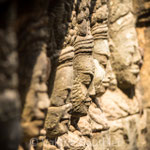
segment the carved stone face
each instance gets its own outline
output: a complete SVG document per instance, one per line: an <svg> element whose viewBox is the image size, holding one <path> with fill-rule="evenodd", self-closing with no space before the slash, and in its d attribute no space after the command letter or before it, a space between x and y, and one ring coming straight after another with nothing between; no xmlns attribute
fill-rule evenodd
<svg viewBox="0 0 150 150"><path fill-rule="evenodd" d="M24 130L26 136L30 138L30 137L34 137L38 135L41 128L44 122L45 116L45 112L44 112L49 106L50 102L48 97L47 90L46 81L48 77L48 70L50 69L50 65L47 58L46 54L43 50L38 57L37 60L36 64L33 70L33 73L31 83L29 90L29 91L27 94L26 101L22 116L22 126Z"/></svg>
<svg viewBox="0 0 150 150"><path fill-rule="evenodd" d="M96 90L96 96L100 96L105 92L107 87L106 88L103 84L103 81L106 77L106 70L105 72L104 68L101 67L99 63L96 59L94 59L95 69L94 81L94 85Z"/></svg>
<svg viewBox="0 0 150 150"><path fill-rule="evenodd" d="M135 23L134 16L130 13L124 17L122 17L119 19L114 23L110 25L110 38L111 36L110 43L110 48L112 55L111 59L111 63L116 75L119 87L123 89L126 89L130 87L136 83L137 77L139 73L140 69L141 56L139 51L138 46L137 36L135 28Z"/></svg>
<svg viewBox="0 0 150 150"><path fill-rule="evenodd" d="M93 59L91 55L83 54L85 55L81 54L83 55L77 55L74 59L74 73L75 77L72 92L72 97L73 111L73 115L78 116L82 116L86 115L91 102L91 97L95 95L95 89L93 81L94 73L94 66Z"/></svg>
<svg viewBox="0 0 150 150"><path fill-rule="evenodd" d="M73 66L66 65L61 68L59 68L57 69L55 79L54 86L51 97L51 105L54 106L61 106L70 101L70 95L73 82Z"/></svg>
<svg viewBox="0 0 150 150"><path fill-rule="evenodd" d="M116 74L117 79L120 87L125 88L127 88L136 83L136 80L139 73L140 69L139 63L141 59L140 57L140 53L138 52L137 48L132 48L133 52L129 51L126 50L126 52L120 51L119 50L115 53L112 54L112 65ZM124 52L124 57L123 55Z"/></svg>
<svg viewBox="0 0 150 150"><path fill-rule="evenodd" d="M72 105L71 104L67 104L62 106L56 107L50 107L49 106L48 111L45 123L45 128L47 133L47 137L51 138L51 139L55 138L64 134L68 131L68 128L67 128L70 117L70 114L69 116L68 112L72 107Z"/></svg>
<svg viewBox="0 0 150 150"><path fill-rule="evenodd" d="M70 46L69 46L65 48L61 51L58 61L58 64L55 77L54 85L53 90L51 96L51 105L54 106L61 106L67 103L69 103L70 99L70 95L73 83L73 62L74 52L74 48Z"/></svg>
<svg viewBox="0 0 150 150"><path fill-rule="evenodd" d="M100 96L105 93L106 89L109 88L111 90L115 90L117 85L117 82L116 77L112 69L110 62L110 60L108 60L107 66L105 70L99 63L97 59L94 59L95 68L94 83L96 91L96 96Z"/></svg>
<svg viewBox="0 0 150 150"><path fill-rule="evenodd" d="M47 132L47 136L51 138L57 137L67 132L70 115L68 112L71 108L72 106L70 103L70 95L72 87L73 81L73 71L72 60L74 55L73 48L74 47L67 47L61 51L58 61L58 64L56 72L54 85L52 93L50 98L51 102L51 107L49 107L45 125L45 128Z"/></svg>
<svg viewBox="0 0 150 150"><path fill-rule="evenodd" d="M108 44L107 40L98 40L94 41L94 47L93 56L95 65L95 69L94 82L96 89L96 94L97 96L101 96L106 90L108 87L110 83L110 72L107 71L109 66L108 63L109 65L109 60L110 54L108 46Z"/></svg>

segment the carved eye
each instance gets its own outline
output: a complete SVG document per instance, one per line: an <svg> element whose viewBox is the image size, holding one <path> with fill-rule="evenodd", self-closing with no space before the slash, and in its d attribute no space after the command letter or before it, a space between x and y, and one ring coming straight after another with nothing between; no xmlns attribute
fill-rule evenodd
<svg viewBox="0 0 150 150"><path fill-rule="evenodd" d="M106 66L108 61L108 57L107 56L103 56L101 62L104 66Z"/></svg>
<svg viewBox="0 0 150 150"><path fill-rule="evenodd" d="M106 69L108 61L108 56L104 55L100 55L98 59L100 64L100 66L101 64L103 68Z"/></svg>
<svg viewBox="0 0 150 150"><path fill-rule="evenodd" d="M94 52L93 56L99 63L104 69L106 69L109 58L109 56L107 55L95 53Z"/></svg>
<svg viewBox="0 0 150 150"><path fill-rule="evenodd" d="M91 82L89 81L85 81L83 82L82 82L86 87L88 89L90 85Z"/></svg>

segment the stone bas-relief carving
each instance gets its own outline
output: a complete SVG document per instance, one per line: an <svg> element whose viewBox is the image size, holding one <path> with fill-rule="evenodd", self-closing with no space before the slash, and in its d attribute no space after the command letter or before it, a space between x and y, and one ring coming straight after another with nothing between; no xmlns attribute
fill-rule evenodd
<svg viewBox="0 0 150 150"><path fill-rule="evenodd" d="M51 96L50 97L50 101L51 103L49 108L48 109L47 116L45 122L44 128L46 132L44 136L43 135L44 143L41 143L44 150L45 149L49 149L47 148L53 145L50 142L50 140L52 140L56 139L60 136L68 132L69 125L70 115L68 112L71 110L72 106L72 105L70 102L71 91L73 83L73 67L72 63L73 63L74 52L74 48L70 46L68 46L60 51L60 55L58 59L58 65L56 71L54 84Z"/></svg>
<svg viewBox="0 0 150 150"><path fill-rule="evenodd" d="M20 22L18 22L18 40L19 66L18 70L19 74L19 90L23 108L22 112L21 121L21 125L23 129L23 136L22 140L21 145L24 149L28 149L33 146L29 144L29 143L32 138L36 138L40 135L40 131L43 127L46 114L46 110L48 109L50 102L47 89L47 80L48 80L51 68L51 64L50 60L47 56L48 43L49 33L48 25L49 19L46 13L47 9L46 3L39 9L39 2L30 4L29 6L33 8L30 15L28 12L28 8L24 7L25 8L20 10L19 16ZM18 7L22 9L22 6ZM37 12L36 9L40 10Z"/></svg>
<svg viewBox="0 0 150 150"><path fill-rule="evenodd" d="M146 120L145 122L146 117L146 113L145 113L141 116L140 117L139 109L139 105L137 100L135 96L132 99L130 98L126 95L118 88L116 87L115 91L114 89L113 91L108 89L104 95L99 100L99 102L104 114L107 119L108 126L110 127L109 132L110 133L103 133L103 135L109 137L112 141L111 146L116 149L124 149L126 146L128 150L129 149L139 148L139 143L142 136L142 140L143 144L140 143L140 145L144 145L146 142L146 140L143 134L141 134L141 131L146 129ZM120 143L117 143L119 139L114 137L120 137L119 140ZM134 130L133 131L133 126L135 126ZM108 143L105 145L109 146ZM114 144L115 142L116 144L116 145ZM122 103L119 102L121 101ZM140 127L139 125L140 123Z"/></svg>
<svg viewBox="0 0 150 150"><path fill-rule="evenodd" d="M109 131L103 131L100 133L94 133L92 137L92 144L94 150L103 149L115 149L119 150L126 149L138 149L141 144L139 139L143 138L143 146L146 142L146 138L139 132L146 129L146 113L140 119L139 110L139 103L134 94L132 98L129 98L130 95L127 95L117 87L115 75L112 71L111 65L109 61L108 65L109 65L108 69L110 74L110 82L109 87L105 93L100 97L98 97L98 101L101 108L105 117L105 119L109 127ZM112 61L113 68L116 74L119 87L124 88L128 86L128 90L133 87L131 86L136 83L137 78L139 71L139 69L141 58L140 54L139 56L137 41L134 41L133 36L136 40L136 34L135 30L134 23L129 25L128 22L124 22L127 26L120 24L115 20L113 23L112 18L116 15L120 15L116 10L117 5L113 3L118 3L123 7L121 2L110 1L109 5L111 5L109 10L110 12L109 20L110 48L112 52L112 57L114 57ZM125 81L126 85L121 84L120 79L124 79L118 77L120 72L119 67L121 67L118 61L120 57L118 54L127 59L131 58L123 54L129 55L128 50L130 51L132 46L134 50L132 57L132 63L130 59L130 65L121 73L126 73L128 70L128 77L127 74L121 74L128 79L128 85ZM127 34L132 35L130 38L130 47L128 41L123 40L124 39L119 37L126 34L120 35L125 28ZM134 74L134 82L130 81L129 77L133 77ZM135 74L131 71L130 66L134 68ZM131 32L127 29L132 26ZM141 127L137 126L140 121ZM117 17L121 20L124 16L122 17ZM115 21L119 24L114 25ZM119 41L118 40L122 40L122 43ZM118 39L116 35L116 34L118 34ZM133 126L135 126L134 131ZM122 45L124 46L122 49ZM129 2L128 5L129 8ZM132 43L131 41L132 38ZM117 50L118 47L118 52ZM117 65L119 66L114 66Z"/></svg>
<svg viewBox="0 0 150 150"><path fill-rule="evenodd" d="M78 118L81 116L87 115L88 109L89 105L90 107L91 100L90 96L95 94L94 83L93 85L94 69L94 64L92 56L93 40L92 35L91 37L90 32L88 29L88 25L86 19L89 16L82 16L88 4L87 2L83 1L82 1L79 7L79 13L77 16L77 35L76 40L75 40L73 45L75 49L74 51L73 66L74 75L72 88L71 91L71 99L72 107L71 114L73 118ZM91 142L89 141L91 140L84 137L83 138L80 132L77 128L77 124L75 123L71 123L69 127L69 131L65 134L58 138L57 143L59 148L63 150L64 149L89 149L89 146L87 145L87 141ZM81 5L83 2L84 6Z"/></svg>
<svg viewBox="0 0 150 150"><path fill-rule="evenodd" d="M48 76L47 78L48 73L47 72L50 66L49 63L48 59L46 55L46 48L43 44L43 48L40 54L37 59L37 62L33 70L32 81L28 92L26 97L26 101L22 115L22 126L24 130L25 135L29 135L26 137L30 138L33 136L35 137L39 135L40 128L43 126L45 117L45 113L44 110L45 110L49 107L50 101L47 92L47 88L46 83Z"/></svg>
<svg viewBox="0 0 150 150"><path fill-rule="evenodd" d="M86 115L92 99L90 98L90 94L92 95L93 90L94 86L92 82L94 74L93 67L94 67L93 62L92 56L84 54L86 55L79 55L74 58L74 61L76 61L76 64L74 64L76 68L76 72L74 71L75 75L74 73L75 77L74 82L72 90L72 97L71 101L73 105L73 113L75 117L79 116L83 116Z"/></svg>
<svg viewBox="0 0 150 150"><path fill-rule="evenodd" d="M114 69L118 82L118 84L121 89L125 89L129 88L136 83L138 74L139 74L141 62L141 57L138 46L137 35L135 27L135 24L136 18L133 13L133 8L132 1L125 1L122 3L119 1L109 1L109 23L110 49L112 53L112 58L111 56L113 71Z"/></svg>
<svg viewBox="0 0 150 150"><path fill-rule="evenodd" d="M145 135L140 133L142 130L146 130L146 123L145 125L146 119L145 121L146 112L140 118L141 106L141 100L135 89L132 89L132 86L136 84L138 78L140 66L142 62L137 40L137 36L135 28L135 17L133 13L133 8L132 1L122 3L111 1L109 3L109 26L110 44L110 48L112 52L111 59L112 66L117 78L119 88L123 89L129 95L124 94L121 90L117 88L115 92L107 94L110 95L116 94L114 96L115 99L106 97L101 99L105 99L106 104L108 99L114 104L108 103L112 105L108 106L107 114L114 114L109 116L109 120L116 118L115 120L121 120L124 122L119 125L119 122L117 126L123 129L122 135L126 136L126 139L121 139L122 143L128 139L129 143L127 144L122 144L122 148L128 147L128 149L135 149L133 148L139 149L144 146L146 142ZM135 130L131 133L133 123L135 126ZM141 136L143 139L143 144L140 143ZM141 126L142 127L138 126L138 122L142 122ZM121 146L117 146L116 149L121 149ZM117 112L109 112L109 110L114 110ZM102 106L106 105L103 102ZM124 126L123 123L127 125L128 126ZM109 106L113 107L109 109ZM126 120L126 123L123 121ZM116 9L116 5L118 6ZM119 65L117 65L118 63L119 61ZM102 108L105 110L107 109ZM131 140L130 135L132 138ZM111 121L114 122L116 121ZM121 134L120 137L121 138Z"/></svg>
<svg viewBox="0 0 150 150"><path fill-rule="evenodd" d="M56 107L49 107L45 123L46 135L49 139L53 139L57 137L62 135L68 131L67 128L67 124L70 118L68 112L71 108L72 106L71 104L67 104L62 106Z"/></svg>
<svg viewBox="0 0 150 150"><path fill-rule="evenodd" d="M73 81L73 66L72 66L74 54L74 48L70 46L67 47L61 51L59 55L60 55L58 59L58 64L56 72L54 84L51 96L51 105L54 106L61 106L65 104L70 102L70 97Z"/></svg>
<svg viewBox="0 0 150 150"><path fill-rule="evenodd" d="M92 148L91 141L90 137L92 136L92 132L100 131L107 128L108 130L108 127L104 120L105 118L102 113L102 112L92 100L94 99L95 95L96 94L101 93L101 94L105 92L105 90L99 92L99 88L94 87L97 84L97 86L101 88L102 84L101 83L104 77L105 79L106 77L106 72L102 66L100 66L98 61L91 56L91 50L93 50L93 38L90 34L90 36L85 35L83 36L78 36L76 40L74 45L75 49L74 66L74 73L75 77L72 91L72 95L74 99L70 100L73 102L73 116L77 117L81 117L80 118L77 124L77 128L72 129L71 126L69 132L58 139L58 144L62 146L60 146L62 150L66 148L67 149L87 149L91 150ZM81 103L85 101L85 99L88 103L88 98L92 97L91 98L93 99L89 99L90 104L86 105L78 105ZM85 97L87 96L85 95L89 96L91 97ZM109 84L109 81L106 82ZM78 103L78 99L80 100ZM83 117L81 116L86 115ZM98 85L99 82L100 85Z"/></svg>
<svg viewBox="0 0 150 150"><path fill-rule="evenodd" d="M23 104L23 109L21 121L24 134L22 145L24 149L49 150L101 150L114 149L118 150L131 149L137 149L144 148L146 127L146 111L140 110L139 105L141 105L141 97L135 89L137 80L139 73L141 61L135 29L135 19L132 2L128 0L124 1L88 0L61 0L58 2L49 1L50 3L39 1L37 3L33 2L32 15L26 14L27 10L23 10L19 15L23 19L19 21L18 35L19 71L19 88L20 94ZM28 143L31 138L38 138L37 145L29 145ZM40 9L38 3L42 4ZM11 95L10 91L7 93Z"/></svg>
<svg viewBox="0 0 150 150"><path fill-rule="evenodd" d="M71 101L73 105L73 114L75 114L75 116L82 116L87 114L88 108L90 104L91 100L90 96L94 95L95 94L95 90L93 82L94 72L94 65L92 55L93 41L92 36L88 35L84 37L79 36L76 38L75 45L75 55L73 63L74 75L74 81L72 91L72 99Z"/></svg>
<svg viewBox="0 0 150 150"><path fill-rule="evenodd" d="M56 126L60 120L60 119L64 120L68 119L69 121L69 118L66 118L65 117L67 117L67 114L65 114L65 110L66 112L66 113L71 109L72 105L68 103L70 103L70 96L73 83L73 65L72 67L74 52L73 46L72 48L71 46L64 49L60 52L60 56L58 60L58 66L56 72L54 86L50 99L51 103L51 106L49 107L46 121L45 125L46 130L49 130L49 128L53 128L52 129L55 127L48 127L52 125L52 121L55 126ZM55 122L53 122L52 115L54 115L58 116L58 120ZM52 108L58 110L58 111L51 111ZM56 131L53 133L55 133L54 138L55 136L57 137ZM61 115L55 115L57 114L57 112ZM56 119L55 116L54 119ZM51 136L51 135L52 134L48 135ZM66 103L66 107L65 105ZM54 113L56 112L56 114ZM64 118L62 117L64 116ZM48 123L49 125L47 125Z"/></svg>
<svg viewBox="0 0 150 150"><path fill-rule="evenodd" d="M101 96L106 90L109 85L110 79L112 80L114 74L113 73L111 68L110 59L110 54L108 42L108 10L106 1L100 1L96 0L95 4L91 18L91 23L92 27L91 28L91 32L93 36L94 40L94 45L93 52L92 54L94 59L95 65L95 70L97 70L94 77L95 79L95 86L97 90L96 95L97 96ZM116 85L116 80L113 81L114 82L113 84ZM111 84L112 82L111 80Z"/></svg>
<svg viewBox="0 0 150 150"><path fill-rule="evenodd" d="M145 135L140 132L146 130L146 115L145 111L141 118L139 111L139 104L135 96L132 98L130 98L120 90L117 86L115 88L114 83L115 78L110 79L110 85L104 94L100 97L97 97L99 105L100 107L101 105L102 114L101 112L102 116L98 119L99 123L100 121L104 123L104 120L109 128L109 129L105 131L102 131L105 129L103 125L101 129L98 125L94 127L99 127L99 128L101 132L96 132L92 134L91 140L93 147L94 150L103 149L113 148L116 149L126 149L124 148L131 149L145 147L146 142ZM113 73L111 77L115 77ZM135 126L134 130L133 131L133 126ZM100 117L100 112L99 115Z"/></svg>
<svg viewBox="0 0 150 150"><path fill-rule="evenodd" d="M74 117L78 117L83 116L87 114L88 108L90 105L91 100L91 96L95 95L95 90L93 82L94 72L94 66L92 54L93 44L93 38L91 35L90 28L89 11L90 3L91 3L89 0L87 1L82 0L81 2L76 5L78 13L76 18L77 26L77 36L75 42L74 41L75 54L73 62L74 76L74 81L72 91L72 97L71 101L73 105L72 114Z"/></svg>
<svg viewBox="0 0 150 150"><path fill-rule="evenodd" d="M63 150L65 149L106 149L111 147L118 149L127 147L129 150L138 146L137 138L136 137L139 133L138 125L137 121L138 119L142 122L140 118L138 117L139 109L138 103L135 97L132 99L128 98L122 91L117 88L117 83L115 74L113 72L109 58L110 58L110 52L109 50L107 32L108 32L107 21L108 12L106 3L102 2L100 7L98 3L97 10L99 11L95 10L95 13L100 13L105 17L101 19L104 22L102 23L96 18L98 21L94 24L93 22L92 26L91 33L88 30L88 24L86 30L82 33L79 27L85 26L86 28L84 17L78 23L79 15L76 22L79 24L77 31L77 35L76 39L74 43L75 51L74 49L75 55L73 61L74 77L72 89L71 94L71 102L73 105L72 114L73 118L75 117L80 118L76 125L74 124L69 126L68 131L63 135L59 137L57 141L58 147ZM106 141L105 145L100 145L96 146L95 142L99 142L98 139L102 139L105 137L109 137L111 141L114 145L109 145L110 141ZM114 146L118 140L120 140L121 145ZM137 126L137 130L132 130L133 125ZM143 129L145 129L145 125L143 123ZM114 94L114 100L111 96ZM129 132L132 138L129 138ZM108 94L110 97L107 97ZM93 37L91 35L92 33Z"/></svg>
<svg viewBox="0 0 150 150"><path fill-rule="evenodd" d="M97 35L94 42L93 56L96 60L100 62L99 65L104 65L101 67L106 68L109 80L110 80L109 87L105 93L102 95L101 93L101 97L97 97L99 105L100 107L101 105L101 110L103 110L101 114L103 114L99 120L98 118L99 122L101 119L107 123L109 130L105 131L102 131L104 129L104 125L102 129L101 130L101 134L100 132L96 132L92 134L91 140L92 144L94 150L103 149L113 148L116 149L125 149L125 148L129 149L140 148L139 146L143 147L146 142L145 136L139 132L146 129L146 114L144 114L140 119L139 114L139 105L138 101L135 96L132 98L130 98L120 90L117 87L116 77L111 67L110 61L106 60L110 57L107 38L107 34L104 36L102 40L100 36L99 40ZM99 31L95 30L94 35L96 32L98 36ZM138 59L137 63L140 63L140 55ZM139 128L138 123L138 119L139 121L141 126ZM135 130L131 129L135 124ZM140 141L143 137L143 141L142 139L143 144L140 143ZM96 78L96 75L93 77ZM107 32L107 30L103 30ZM115 37L114 38L116 41ZM98 62L97 65L98 67ZM100 117L100 112L99 115Z"/></svg>
<svg viewBox="0 0 150 150"><path fill-rule="evenodd" d="M108 125L107 125L105 117L99 107L93 102L92 103L89 108L87 112L88 115L84 116L86 117L80 117L79 121L77 124L78 128L76 129L71 125L70 125L68 133L58 138L58 144L62 150L66 148L71 149L84 149L91 150L92 148L91 141L89 137L93 136L92 135L92 132L101 132L99 131L108 129ZM101 79L100 77L99 81Z"/></svg>
<svg viewBox="0 0 150 150"><path fill-rule="evenodd" d="M108 31L107 21L108 17L108 12L107 5L105 1L96 1L95 4L91 18L91 23L92 27L91 28L91 32L93 36L94 40L94 46L92 54L94 59L95 69L94 80L94 84L96 92L96 96L93 105L92 103L89 110L89 114L91 119L92 131L95 132L100 132L101 130L105 130L109 128L102 109L97 100L100 97L104 94L110 83L111 75L113 74L111 69L110 60L109 61L110 54L108 42L108 35L107 37Z"/></svg>

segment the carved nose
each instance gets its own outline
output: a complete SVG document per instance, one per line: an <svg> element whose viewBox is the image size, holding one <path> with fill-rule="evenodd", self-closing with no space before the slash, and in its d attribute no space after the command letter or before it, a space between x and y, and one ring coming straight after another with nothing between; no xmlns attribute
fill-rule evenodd
<svg viewBox="0 0 150 150"><path fill-rule="evenodd" d="M95 95L96 93L94 83L93 81L90 86L88 91L90 92L88 92L90 97L96 96Z"/></svg>

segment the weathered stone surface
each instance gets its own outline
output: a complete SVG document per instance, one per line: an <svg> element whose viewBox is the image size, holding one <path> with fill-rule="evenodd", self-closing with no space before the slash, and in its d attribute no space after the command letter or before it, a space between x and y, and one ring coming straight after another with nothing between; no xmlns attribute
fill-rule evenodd
<svg viewBox="0 0 150 150"><path fill-rule="evenodd" d="M52 139L61 135L67 132L67 124L69 120L69 116L68 112L71 108L72 106L71 104L67 104L59 107L50 107L49 106L48 111L44 127L45 127L47 136L48 137L51 139L52 137Z"/></svg>
<svg viewBox="0 0 150 150"><path fill-rule="evenodd" d="M90 104L91 100L90 96L95 95L95 89L93 81L94 73L94 64L92 54L93 43L93 39L92 36L88 35L84 37L82 37L78 36L75 42L75 46L74 44L75 50L75 55L73 63L74 74L74 78L72 92L72 99L71 101L73 105L73 113L76 117L79 116L83 116L87 114L88 108Z"/></svg>
<svg viewBox="0 0 150 150"><path fill-rule="evenodd" d="M41 127L42 127L44 122L45 116L44 110L45 110L49 107L50 101L47 92L47 88L46 84L47 78L47 69L50 69L47 67L49 67L46 54L45 48L43 45L43 49L37 59L37 62L35 66L34 66L31 84L29 88L29 91L26 97L26 101L22 115L22 126L24 130L24 134L28 137L27 138L35 137L39 135L39 131Z"/></svg>
<svg viewBox="0 0 150 150"><path fill-rule="evenodd" d="M18 4L19 5L18 12L19 12L17 25L18 43L19 65L18 73L19 75L19 91L22 103L22 112L21 123L23 130L23 137L21 145L25 149L29 149L31 139L36 138L40 135L40 131L43 127L47 109L48 109L50 102L48 94L47 80L48 80L51 68L51 61L49 57L47 57L48 42L49 40L50 34L48 26L49 24L49 16L44 12L47 12L47 2L41 3L39 8L39 1L35 3L34 1L30 2L28 6L23 1Z"/></svg>
<svg viewBox="0 0 150 150"><path fill-rule="evenodd" d="M90 120L91 122L89 115L81 117L80 118L80 119L78 123L78 126L82 135L86 136L90 136L92 132L91 124Z"/></svg>
<svg viewBox="0 0 150 150"><path fill-rule="evenodd" d="M69 132L68 133L64 135L58 139L58 145L60 145L60 148L62 150L66 149L71 150L82 150L86 149L87 144L86 143L86 139L83 137L79 135L77 134L79 133L75 133ZM59 143L60 141L60 144Z"/></svg>
<svg viewBox="0 0 150 150"><path fill-rule="evenodd" d="M72 66L74 54L74 48L70 46L71 47L67 47L61 51L60 56L58 60L58 66L56 72L55 78L54 85L52 92L51 98L50 98L52 107L53 106L61 106L70 101L70 96L73 83L73 66Z"/></svg>
<svg viewBox="0 0 150 150"><path fill-rule="evenodd" d="M21 123L24 135L19 149L42 150L106 150L110 149L117 150L143 150L148 149L149 133L149 93L144 92L150 87L147 81L148 76L149 48L149 1L143 0L141 6L139 0L65 0L54 1L50 0L41 1L41 0L26 2L22 0L18 2L18 18L16 26L18 38L19 67L18 71L19 79L19 92L23 107L22 112ZM11 107L19 107L15 102L18 98L16 88L17 84L16 68L17 64L15 60L17 54L13 50L15 46L15 33L13 28L7 28L7 23L9 24L10 14L5 16L5 6L0 12L0 46L0 51L2 56L0 67L0 89L2 90L0 98L0 103L11 101ZM145 50L146 56L140 79L139 72L143 62L144 52ZM0 122L8 117L2 117L3 110L0 109ZM5 27L1 20L8 17ZM137 26L138 36L137 35L135 25ZM5 1L0 2L0 9L1 3L5 4ZM141 43L139 48L138 39Z"/></svg>
<svg viewBox="0 0 150 150"><path fill-rule="evenodd" d="M90 105L89 112L89 113L91 125L92 132L100 132L102 130L107 130L109 127L107 123L107 121L105 115L100 108L96 106L97 105L93 103Z"/></svg>
<svg viewBox="0 0 150 150"><path fill-rule="evenodd" d="M54 85L51 96L50 97L50 101L51 103L49 108L47 114L44 127L46 131L46 137L44 137L44 142L45 142L49 139L54 139L68 132L69 126L70 114L68 113L71 109L72 108L72 104L70 104L70 99L73 82L73 67L72 63L73 63L74 52L74 48L70 46L71 47L67 47L61 50L58 59L58 64L55 76L55 80ZM53 144L47 142L47 146L51 146ZM43 144L43 150L45 146Z"/></svg>
<svg viewBox="0 0 150 150"><path fill-rule="evenodd" d="M130 115L137 114L139 111L139 105L137 99L135 97L132 99L128 98L127 95L126 95L119 89L117 89L114 91L107 90L105 94L99 99L99 101L101 108L106 115L109 121L110 120L117 120L117 119L126 117ZM121 104L120 102L121 100Z"/></svg>
<svg viewBox="0 0 150 150"><path fill-rule="evenodd" d="M113 69L115 72L118 82L118 86L123 89L125 89L129 88L136 83L137 76L139 73L140 69L141 57L138 46L137 35L135 27L135 23L136 19L133 13L133 10L132 1L123 1L123 4L119 1L109 1L109 34L110 38L109 39L111 54L112 54L111 59Z"/></svg>

